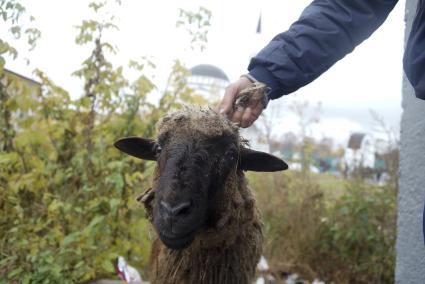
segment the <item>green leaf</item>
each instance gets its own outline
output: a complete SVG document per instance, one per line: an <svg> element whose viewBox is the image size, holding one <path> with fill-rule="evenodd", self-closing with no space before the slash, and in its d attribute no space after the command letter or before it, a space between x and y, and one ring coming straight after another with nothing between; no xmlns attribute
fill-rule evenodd
<svg viewBox="0 0 425 284"><path fill-rule="evenodd" d="M3 56L0 56L0 75L2 74L4 69L5 63L5 58L4 60Z"/></svg>
<svg viewBox="0 0 425 284"><path fill-rule="evenodd" d="M81 261L77 263L74 267L74 269L76 269L84 266L85 262L84 264L84 261Z"/></svg>
<svg viewBox="0 0 425 284"><path fill-rule="evenodd" d="M55 211L56 211L63 206L63 203L57 200L53 200L50 204L48 208L48 211L51 213Z"/></svg>
<svg viewBox="0 0 425 284"><path fill-rule="evenodd" d="M102 222L105 218L104 216L97 216L93 218L88 227L91 228L97 225Z"/></svg>
<svg viewBox="0 0 425 284"><path fill-rule="evenodd" d="M115 270L115 269L111 261L109 260L104 260L101 264L101 266L105 271L110 272L114 272Z"/></svg>
<svg viewBox="0 0 425 284"><path fill-rule="evenodd" d="M18 268L13 270L9 273L8 272L8 277L11 278L12 278L17 275L21 273L22 271L23 273L23 269L22 268Z"/></svg>
<svg viewBox="0 0 425 284"><path fill-rule="evenodd" d="M121 202L121 199L114 198L109 201L111 210L113 212L115 212L118 208Z"/></svg>
<svg viewBox="0 0 425 284"><path fill-rule="evenodd" d="M27 274L26 274L23 279L22 282L22 284L27 284L31 283L32 278L31 275Z"/></svg>
<svg viewBox="0 0 425 284"><path fill-rule="evenodd" d="M17 257L15 256L10 256L8 257L7 257L1 260L0 263L0 267L4 266L5 265L9 262L16 260Z"/></svg>
<svg viewBox="0 0 425 284"><path fill-rule="evenodd" d="M124 182L121 174L119 173L113 173L113 174L107 177L106 179L107 183L110 183L114 188L118 189L122 189L124 186Z"/></svg>
<svg viewBox="0 0 425 284"><path fill-rule="evenodd" d="M80 237L81 233L79 232L74 232L70 234L65 237L62 243L63 246L66 246L74 242Z"/></svg>
<svg viewBox="0 0 425 284"><path fill-rule="evenodd" d="M19 26L14 26L10 28L11 33L17 38L19 38L21 35L21 27Z"/></svg>
<svg viewBox="0 0 425 284"><path fill-rule="evenodd" d="M3 168L4 167L8 165L13 165L18 162L19 162L19 156L17 153L13 152L9 153L1 153L0 156L0 164Z"/></svg>

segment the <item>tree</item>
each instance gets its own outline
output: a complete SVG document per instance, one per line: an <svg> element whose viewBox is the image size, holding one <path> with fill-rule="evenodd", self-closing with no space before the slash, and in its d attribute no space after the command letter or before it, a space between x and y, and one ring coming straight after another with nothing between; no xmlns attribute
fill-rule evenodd
<svg viewBox="0 0 425 284"><path fill-rule="evenodd" d="M263 133L264 131L264 136L266 140L269 150L270 154L272 151L273 138L272 136L273 128L276 122L281 116L281 107L279 103L274 103L276 104L270 104L267 109L262 115L259 120L262 130Z"/></svg>
<svg viewBox="0 0 425 284"><path fill-rule="evenodd" d="M11 92L17 88L22 87L16 85L20 82L11 82L5 78L4 69L5 64L8 57L16 59L18 55L18 51L9 43L3 39L0 38L0 149L3 151L7 151L13 149L13 138L15 134L12 126L11 119L12 114L16 109L16 104L14 104ZM40 31L32 27L25 27L20 24L20 22L23 16L27 16L25 7L16 0L0 0L0 18L6 25L10 26L9 31L16 40L25 39L30 49L34 48L37 40L40 36ZM33 16L29 16L30 21L34 20Z"/></svg>
<svg viewBox="0 0 425 284"><path fill-rule="evenodd" d="M34 72L42 84L42 91L35 96L20 92L17 96L2 97L1 114L16 112L31 114L22 116L5 115L7 123L2 122L0 142L5 136L9 142L1 144L0 163L0 283L79 283L114 274L114 262L120 254L141 271L145 271L150 253L150 230L142 209L137 206L136 196L149 186L153 168L151 163L121 155L113 146L113 141L125 136L138 135L148 137L153 135L156 121L164 112L182 102L192 101L191 90L185 85L187 73L178 60L171 73L170 88L162 93L159 108L147 102L147 97L156 87L145 74L146 68L154 68L154 64L145 58L130 62L130 67L138 71L140 75L133 83L124 78L121 66L115 67L109 59L116 51L113 44L105 41L104 35L117 29L114 19L103 13L105 7L111 3L105 1L89 2L89 8L96 12L98 19L85 20L78 26L77 45L92 45L92 50L75 74L84 82L84 93L80 98L72 99L68 92L50 80L48 76L39 69ZM16 1L2 1L2 10L8 4Z"/></svg>
<svg viewBox="0 0 425 284"><path fill-rule="evenodd" d="M301 164L303 173L308 173L311 163L311 156L313 148L313 140L308 136L311 136L312 132L311 126L314 124L319 123L322 110L321 109L321 104L319 103L315 106L311 107L308 101L301 102L295 100L288 108L297 116L299 124L301 145Z"/></svg>
<svg viewBox="0 0 425 284"><path fill-rule="evenodd" d="M385 162L385 167L388 173L389 177L389 184L397 194L399 185L399 170L400 156L399 158L400 141L398 136L395 130L391 128L386 124L384 119L381 115L376 112L371 110L370 112L375 125L375 131L382 134L386 136L387 144L384 150L384 152L379 155Z"/></svg>

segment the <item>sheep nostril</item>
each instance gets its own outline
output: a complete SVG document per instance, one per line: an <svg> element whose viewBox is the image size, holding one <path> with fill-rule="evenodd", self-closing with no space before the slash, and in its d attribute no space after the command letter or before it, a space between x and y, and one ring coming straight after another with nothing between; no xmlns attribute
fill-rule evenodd
<svg viewBox="0 0 425 284"><path fill-rule="evenodd" d="M176 206L172 209L174 217L175 216L180 216L187 215L190 211L191 203L189 202L184 202Z"/></svg>
<svg viewBox="0 0 425 284"><path fill-rule="evenodd" d="M173 217L177 217L181 216L186 215L190 212L191 207L191 203L189 202L183 202L175 206L172 206L168 203L164 201L161 201L160 203L162 207L168 215Z"/></svg>

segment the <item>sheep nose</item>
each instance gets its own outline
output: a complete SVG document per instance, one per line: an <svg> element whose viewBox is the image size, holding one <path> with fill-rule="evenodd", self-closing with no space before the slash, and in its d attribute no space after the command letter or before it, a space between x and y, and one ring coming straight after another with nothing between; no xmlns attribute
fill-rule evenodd
<svg viewBox="0 0 425 284"><path fill-rule="evenodd" d="M191 205L191 204L189 201L185 202L183 202L174 206L172 206L168 203L164 201L161 201L160 203L162 207L169 216L174 217L178 217L186 214L189 213Z"/></svg>

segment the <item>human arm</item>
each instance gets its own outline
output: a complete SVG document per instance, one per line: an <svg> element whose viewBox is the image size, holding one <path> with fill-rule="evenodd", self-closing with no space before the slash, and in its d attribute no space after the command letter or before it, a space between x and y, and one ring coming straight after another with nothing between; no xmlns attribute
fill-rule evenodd
<svg viewBox="0 0 425 284"><path fill-rule="evenodd" d="M332 66L336 62L352 51L359 44L371 35L384 21L396 4L398 0L315 0L303 11L300 17L286 32L279 34L251 60L248 68L250 76L267 85L271 90L268 95L271 100L287 94L291 93L313 81ZM220 105L222 112L234 121L244 125L244 121L237 121L233 120L233 112L228 103L233 96L234 91L241 88L241 82L239 80L232 84L232 88L227 89ZM243 113L237 117L244 118L244 111L239 111Z"/></svg>

